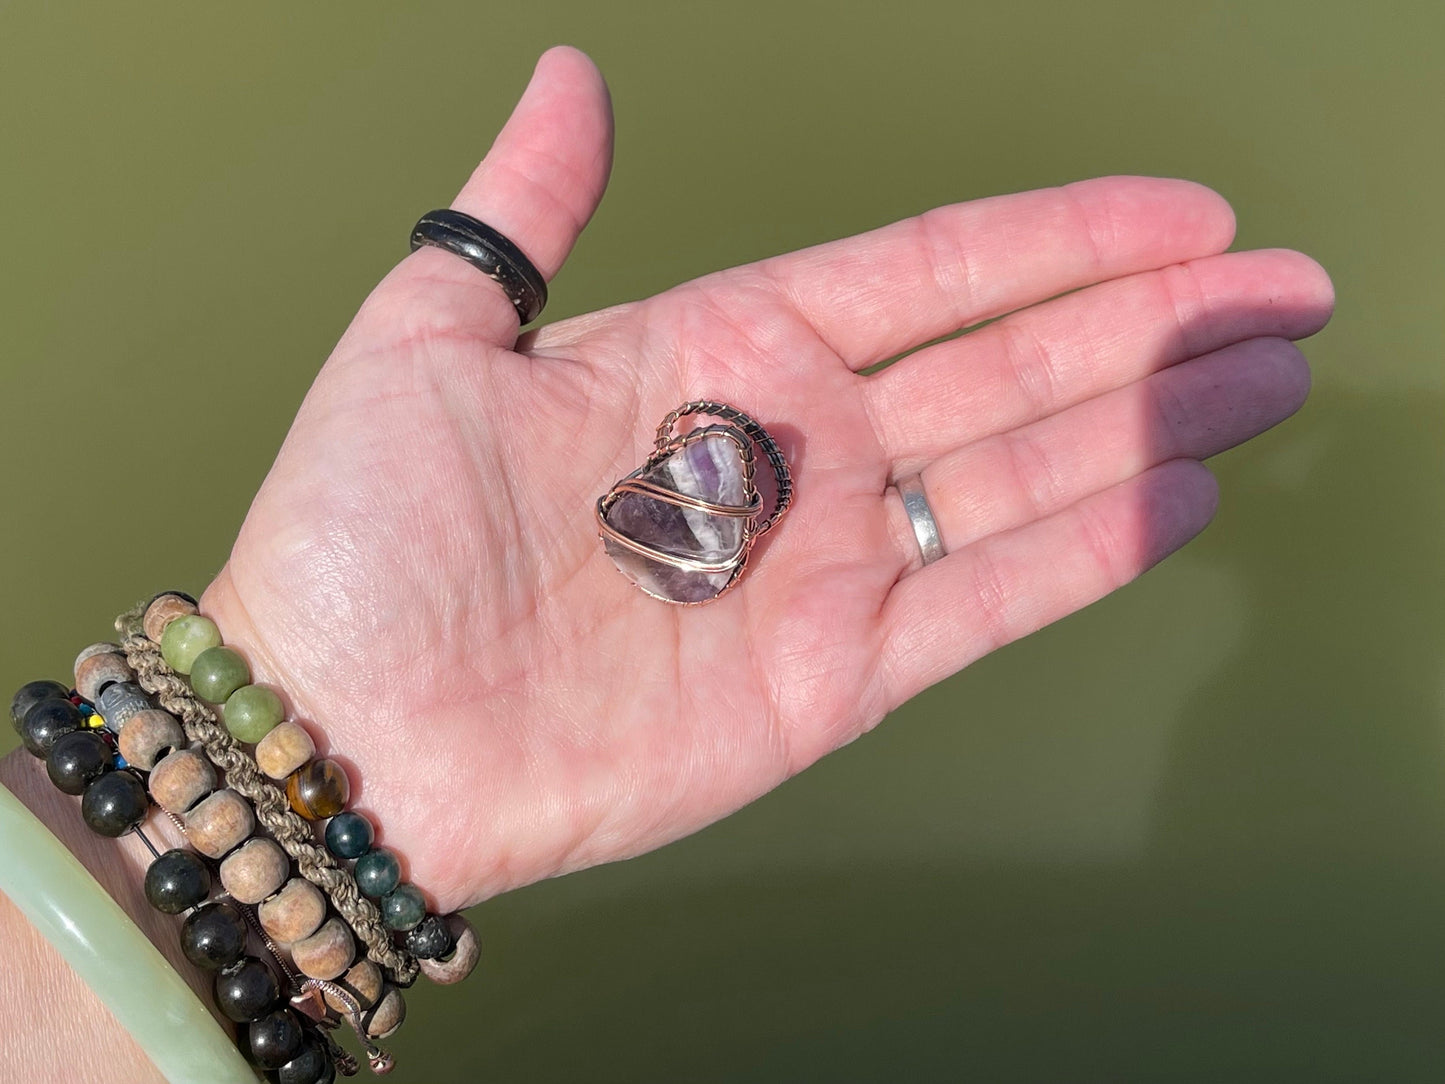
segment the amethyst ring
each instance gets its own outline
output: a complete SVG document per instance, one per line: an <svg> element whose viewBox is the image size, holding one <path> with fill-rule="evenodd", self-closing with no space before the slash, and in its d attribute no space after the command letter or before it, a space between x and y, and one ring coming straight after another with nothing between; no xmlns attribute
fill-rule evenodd
<svg viewBox="0 0 1445 1084"><path fill-rule="evenodd" d="M691 606L714 600L734 587L742 576L753 543L776 524L792 502L792 481L787 462L775 441L758 422L733 406L699 399L672 410L658 427L654 451L638 469L617 482L597 503L596 516L605 551L624 574L646 593L664 602ZM766 502L755 477L759 452L773 470L773 491ZM676 433L677 422L689 416L705 416L718 421ZM772 507L764 519L765 503Z"/></svg>

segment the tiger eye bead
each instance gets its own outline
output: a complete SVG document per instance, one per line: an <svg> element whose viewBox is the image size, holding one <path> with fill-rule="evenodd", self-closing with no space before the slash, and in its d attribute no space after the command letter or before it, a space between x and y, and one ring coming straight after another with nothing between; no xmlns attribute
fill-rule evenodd
<svg viewBox="0 0 1445 1084"><path fill-rule="evenodd" d="M226 857L220 866L220 877L223 885L233 898L244 904L258 904L278 891L286 881L289 870L289 859L279 845L271 839L258 837L250 840Z"/></svg>
<svg viewBox="0 0 1445 1084"><path fill-rule="evenodd" d="M296 771L288 779L286 793L292 809L301 816L312 821L334 816L342 811L350 797L349 780L343 768L332 759L313 760Z"/></svg>
<svg viewBox="0 0 1445 1084"><path fill-rule="evenodd" d="M228 788L216 791L202 801L185 815L187 837L196 850L214 859L219 859L250 837L255 827L254 813L249 802L235 791Z"/></svg>
<svg viewBox="0 0 1445 1084"><path fill-rule="evenodd" d="M241 914L233 905L223 902L212 902L200 906L188 916L182 928L181 941L184 954L193 964L206 970L216 970L231 965L240 959L244 951L247 938L247 927Z"/></svg>
<svg viewBox="0 0 1445 1084"><path fill-rule="evenodd" d="M40 758L46 757L54 743L62 736L82 728L82 717L78 707L66 699L43 699L30 707L23 720L20 732L26 748L33 755Z"/></svg>
<svg viewBox="0 0 1445 1084"><path fill-rule="evenodd" d="M374 899L381 898L394 890L400 882L400 867L396 855L384 848L374 848L358 859L353 869L353 874L362 893Z"/></svg>
<svg viewBox="0 0 1445 1084"><path fill-rule="evenodd" d="M82 794L88 784L111 769L113 753L110 746L99 734L91 730L77 730L62 735L52 745L46 757L47 773L53 785L63 792L72 795Z"/></svg>
<svg viewBox="0 0 1445 1084"><path fill-rule="evenodd" d="M241 655L229 647L217 646L204 651L194 659L189 674L193 691L202 699L212 703L223 704L232 693L250 682L249 668Z"/></svg>
<svg viewBox="0 0 1445 1084"><path fill-rule="evenodd" d="M166 663L179 674L188 675L196 658L205 651L222 643L221 635L216 625L207 618L197 614L177 618L169 623L160 640L162 655Z"/></svg>
<svg viewBox="0 0 1445 1084"><path fill-rule="evenodd" d="M99 643L85 648L77 657L74 666L75 687L82 697L93 702L105 688L114 683L134 681L134 674L126 658L117 645L109 643Z"/></svg>
<svg viewBox="0 0 1445 1084"><path fill-rule="evenodd" d="M291 950L293 961L297 969L311 978L326 980L333 979L342 974L349 968L355 959L356 949L354 938L350 929L340 917L331 917L315 933L292 944Z"/></svg>
<svg viewBox="0 0 1445 1084"><path fill-rule="evenodd" d="M239 741L254 744L262 740L281 722L285 712L279 696L271 689L263 685L247 684L233 691L226 700L222 712L223 722L229 732Z"/></svg>
<svg viewBox="0 0 1445 1084"><path fill-rule="evenodd" d="M359 858L371 848L374 840L374 829L366 817L353 811L344 811L332 817L326 826L324 837L327 848L338 858L350 860Z"/></svg>
<svg viewBox="0 0 1445 1084"><path fill-rule="evenodd" d="M82 817L90 829L100 835L115 838L125 834L143 822L149 809L149 800L144 783L131 771L111 771L97 778L84 789L81 806Z"/></svg>
<svg viewBox="0 0 1445 1084"><path fill-rule="evenodd" d="M274 780L285 779L308 762L315 753L315 745L309 733L300 725L292 721L282 721L258 741L254 753L258 765L267 776Z"/></svg>
<svg viewBox="0 0 1445 1084"><path fill-rule="evenodd" d="M186 738L178 720L168 712L158 709L149 709L130 716L116 741L120 754L131 765L150 772L164 753L186 747Z"/></svg>
<svg viewBox="0 0 1445 1084"><path fill-rule="evenodd" d="M144 879L144 889L146 897L151 906L165 914L179 914L205 901L210 893L212 881L209 869L193 850L172 849L153 861L147 869Z"/></svg>
<svg viewBox="0 0 1445 1084"><path fill-rule="evenodd" d="M198 614L197 602L188 596L178 592L166 592L156 596L148 605L142 620L143 631L147 638L158 645L162 640L163 634L172 622L179 618Z"/></svg>
<svg viewBox="0 0 1445 1084"><path fill-rule="evenodd" d="M374 1040L385 1039L394 1033L401 1025L405 1018L406 1008L404 997L396 987L388 985L378 1002L363 1015L363 1023L368 1037Z"/></svg>
<svg viewBox="0 0 1445 1084"><path fill-rule="evenodd" d="M355 999L357 1007L364 1011L374 1005L382 996L384 978L379 967L368 959L362 959L351 967L345 974L333 980L333 984ZM326 990L323 995L327 1005L335 1012L347 1014L353 1011L353 1006L330 990Z"/></svg>
<svg viewBox="0 0 1445 1084"><path fill-rule="evenodd" d="M12 724L17 733L21 733L23 723L26 713L40 701L54 699L67 700L69 696L69 689L61 683L51 680L37 680L25 684L18 689L12 698L10 710Z"/></svg>
<svg viewBox="0 0 1445 1084"><path fill-rule="evenodd" d="M153 769L149 778L149 785L152 796L163 809L178 816L184 814L217 788L218 780L215 770L208 758L196 749L187 748L174 751L162 758Z"/></svg>
<svg viewBox="0 0 1445 1084"><path fill-rule="evenodd" d="M310 882L301 877L291 877L277 894L261 903L258 909L258 918L264 930L274 940L287 945L311 936L321 925L326 915L326 901L319 889Z"/></svg>

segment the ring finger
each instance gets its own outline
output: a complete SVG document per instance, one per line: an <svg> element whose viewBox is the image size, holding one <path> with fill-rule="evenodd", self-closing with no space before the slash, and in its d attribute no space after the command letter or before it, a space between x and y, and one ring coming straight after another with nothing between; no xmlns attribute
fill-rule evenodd
<svg viewBox="0 0 1445 1084"><path fill-rule="evenodd" d="M1188 361L1018 429L991 436L937 458L920 473L946 552L956 552L983 538L1029 524L1171 459L1204 459L1249 440L1292 414L1303 402L1309 386L1308 366L1298 349L1286 339L1260 337ZM923 563L912 526L897 490L890 486L884 499L903 572L917 569Z"/></svg>

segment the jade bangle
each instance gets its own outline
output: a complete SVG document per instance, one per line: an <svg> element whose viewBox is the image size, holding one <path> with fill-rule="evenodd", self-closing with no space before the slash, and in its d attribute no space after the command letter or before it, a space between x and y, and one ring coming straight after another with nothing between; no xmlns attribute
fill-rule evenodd
<svg viewBox="0 0 1445 1084"><path fill-rule="evenodd" d="M171 1084L258 1084L258 1076L244 1061L234 1043L177 972L85 868L9 789L0 783L0 838L5 841L6 861L0 863L0 892L9 897L90 987Z"/></svg>

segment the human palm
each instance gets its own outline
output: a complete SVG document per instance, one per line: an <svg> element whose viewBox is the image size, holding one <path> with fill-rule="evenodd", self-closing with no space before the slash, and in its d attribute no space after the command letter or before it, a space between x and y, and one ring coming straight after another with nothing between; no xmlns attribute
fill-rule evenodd
<svg viewBox="0 0 1445 1084"><path fill-rule="evenodd" d="M353 796L444 911L549 875L643 852L729 813L875 724L893 707L979 656L1107 593L1194 536L1214 511L1213 479L1196 461L1247 439L1294 411L1307 391L1308 369L1290 342L1323 326L1332 305L1329 281L1310 260L1290 252L1227 253L1233 217L1217 195L1183 182L1117 178L945 208L862 236L709 276L649 299L550 325L517 340L516 316L497 288L455 256L427 248L407 258L371 295L315 382L221 572L201 602L337 758L352 767ZM777 529L760 541L739 588L703 607L669 607L633 588L601 551L593 502L649 453L656 424L673 407L697 397L732 403L759 419L779 441L793 468L797 500ZM601 78L579 52L548 52L516 113L454 205L503 230L551 277L601 197L610 159L610 117ZM890 479L920 470L950 555L925 568ZM875 363L1006 312L1005 318L865 376Z"/></svg>

